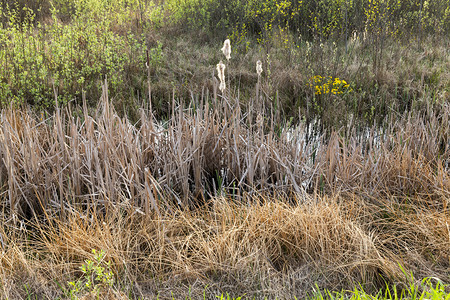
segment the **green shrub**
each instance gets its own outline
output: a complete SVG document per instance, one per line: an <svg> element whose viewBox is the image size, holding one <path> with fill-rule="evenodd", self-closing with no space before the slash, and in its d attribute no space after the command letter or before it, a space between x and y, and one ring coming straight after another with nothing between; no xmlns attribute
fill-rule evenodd
<svg viewBox="0 0 450 300"><path fill-rule="evenodd" d="M169 0L167 5L173 13L173 17L176 21L186 24L192 28L201 29L216 33L220 30L229 34L231 30L259 35L265 38L270 37L273 30L288 30L309 38L317 37L326 38L333 36L349 37L350 33L367 31L378 33L382 31L391 34L398 34L402 32L416 34L418 26L425 31L433 33L445 33L449 31L450 12L448 0L429 1L410 0L406 1L390 0L321 0L317 1L307 0L302 1L272 0L251 0L247 1L235 0L202 1L198 0Z"/></svg>
<svg viewBox="0 0 450 300"><path fill-rule="evenodd" d="M45 22L37 21L33 10L26 8L8 8L0 13L9 21L0 28L0 55L2 67L0 73L0 94L2 105L27 103L43 108L52 108L54 104L54 88L58 94L58 101L65 103L73 99L80 100L84 91L89 99L98 99L101 94L101 83L108 77L109 89L119 97L129 93L131 79L138 74L142 77L146 76L145 66L147 46L145 36L130 32L120 34L114 29L122 23L128 24L125 16L119 17L119 21L110 17L111 8L94 6L104 1L92 1L73 1L75 12L70 23L63 23L59 17L60 11L54 6L51 15L52 19ZM162 61L161 44L156 49L151 51L154 65ZM143 77L133 88L142 90ZM66 1L54 1L62 7L68 9Z"/></svg>
<svg viewBox="0 0 450 300"><path fill-rule="evenodd" d="M94 255L94 260L86 260L84 264L80 268L81 272L83 273L83 277L76 281L69 282L70 290L66 291L67 296L71 299L78 299L77 295L84 293L92 293L98 297L102 289L111 288L114 282L114 275L111 269L111 261L104 262L105 252L101 250L97 252L94 248L92 252Z"/></svg>

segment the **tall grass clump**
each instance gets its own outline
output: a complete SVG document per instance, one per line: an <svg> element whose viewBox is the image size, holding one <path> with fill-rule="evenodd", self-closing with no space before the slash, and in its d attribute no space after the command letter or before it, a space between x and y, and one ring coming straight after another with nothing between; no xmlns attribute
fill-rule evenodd
<svg viewBox="0 0 450 300"><path fill-rule="evenodd" d="M203 299L203 293L210 299L225 291L235 295L247 295L249 299L280 298L285 299L304 298L308 292L329 289L340 291L360 284L366 294L375 294L381 289L386 292L395 289L402 294L417 283L404 275L404 269L413 272L415 279L430 276L446 279L449 275L447 266L448 260L448 208L421 204L420 198L401 199L392 197L380 197L373 199L365 197L288 195L279 194L274 197L247 195L239 202L234 202L228 196L215 198L211 206L189 211L170 206L158 213L154 210L146 212L124 196L113 199L103 198L111 204L107 214L96 212L95 208L87 210L75 203L65 202L65 217L53 216L46 221L14 222L10 215L3 213L0 230L2 243L0 278L2 294L11 299L24 299L28 293L39 299L52 299L66 295L110 297L108 299L131 299L159 294L161 299L172 299L171 295L185 296L189 290L193 299ZM91 279L95 286L73 290L77 281L85 282L89 264L93 273L95 267L102 267L111 277L111 284L103 284L97 279ZM429 290L424 285L411 292L423 295ZM103 254L103 261L99 261L92 248ZM54 209L46 209L46 215L54 214Z"/></svg>

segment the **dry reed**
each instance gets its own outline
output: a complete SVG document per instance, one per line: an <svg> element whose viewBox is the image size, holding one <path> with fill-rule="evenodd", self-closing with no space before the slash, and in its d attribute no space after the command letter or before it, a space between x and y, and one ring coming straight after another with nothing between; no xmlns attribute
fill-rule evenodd
<svg viewBox="0 0 450 300"><path fill-rule="evenodd" d="M238 199L243 192L264 191L294 191L300 194L315 191L341 191L376 197L382 195L410 196L421 195L430 200L447 198L450 185L449 168L449 108L444 106L439 114L432 112L425 118L411 114L382 128L370 128L366 131L334 132L330 136L306 139L307 129L301 124L295 127L281 129L276 133L276 114L266 114L262 104L258 112L251 108L245 113L235 104L213 98L213 105L201 102L193 105L196 109L186 108L173 102L173 116L166 124L157 123L148 112L142 110L140 122L136 126L117 115L109 104L106 85L103 98L94 116L89 115L86 107L82 108L82 117L75 118L69 108L57 111L47 119L40 121L29 111L5 109L1 112L0 137L0 184L4 198L3 205L13 215L31 215L49 209L63 214L68 203L88 209L95 207L106 210L113 205L119 205L123 200L146 212L163 209L167 199L171 199L182 207L196 205L221 191Z"/></svg>
<svg viewBox="0 0 450 300"><path fill-rule="evenodd" d="M276 113L268 114L263 105L243 111L238 105L213 98L210 102L205 98L187 108L172 101L172 118L166 123L155 122L151 114L142 109L138 125L119 117L110 105L105 83L101 104L92 117L86 107L59 109L45 120L40 120L31 111L6 109L0 113L0 196L2 209L0 232L0 275L2 294L11 299L24 298L21 282L26 282L39 298L53 299L61 293L53 279L69 280L79 275L79 266L93 248L105 250L118 280L111 297L121 298L119 290L134 285L131 294L144 296L158 291L169 298L171 291L190 286L199 296L207 284L215 291L227 290L256 296L267 295L281 298L296 295L300 296L316 282L322 287L339 288L362 282L374 288L383 287L384 281L395 283L404 280L397 262L416 273L417 277L434 275L444 280L449 276L450 255L449 214L450 185L449 164L449 108L443 106L441 112L430 112L424 117L410 114L384 127L358 132L355 128L344 135L341 131L311 139L305 138L308 129L301 125L276 131ZM75 118L71 109L79 109L82 116Z"/></svg>

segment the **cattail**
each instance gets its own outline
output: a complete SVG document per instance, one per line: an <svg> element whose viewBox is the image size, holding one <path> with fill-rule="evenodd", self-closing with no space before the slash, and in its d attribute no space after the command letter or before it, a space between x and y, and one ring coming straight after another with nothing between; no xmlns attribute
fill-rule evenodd
<svg viewBox="0 0 450 300"><path fill-rule="evenodd" d="M217 69L218 75L220 82L219 88L222 93L223 93L226 87L225 80L225 66L221 60L218 65L217 63Z"/></svg>
<svg viewBox="0 0 450 300"><path fill-rule="evenodd" d="M231 57L231 48L230 41L231 40L227 39L224 41L224 45L222 49L221 49L227 60L229 60Z"/></svg>
<svg viewBox="0 0 450 300"><path fill-rule="evenodd" d="M259 59L256 63L256 71L259 77L260 76L261 76L262 71L263 73L262 63Z"/></svg>
<svg viewBox="0 0 450 300"><path fill-rule="evenodd" d="M221 82L219 85L219 90L223 93L226 88L226 86L225 82Z"/></svg>

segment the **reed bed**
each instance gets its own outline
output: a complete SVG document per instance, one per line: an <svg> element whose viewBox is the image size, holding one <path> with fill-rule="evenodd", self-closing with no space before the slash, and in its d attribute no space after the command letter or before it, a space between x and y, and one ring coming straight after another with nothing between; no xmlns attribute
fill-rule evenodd
<svg viewBox="0 0 450 300"><path fill-rule="evenodd" d="M120 118L109 103L106 82L99 108L91 116L87 107L59 109L45 119L26 110L5 109L1 111L0 144L0 183L3 198L2 205L11 215L31 216L35 213L65 214L69 204L88 210L94 207L107 211L109 207L127 203L148 214L152 210L161 211L171 202L183 208L204 205L214 195L228 195L239 201L245 193L293 192L303 195L316 192L347 192L376 198L381 195L413 196L418 195L430 200L447 198L450 184L449 171L449 106L443 106L440 112L429 111L426 116L408 114L388 123L382 128L374 127L359 131L355 126L311 138L310 129L301 123L295 126L283 127L279 116L258 104L251 105L243 112L237 99L219 96L193 101L186 107L172 101L172 117L167 122L156 122L149 110L142 109L139 123L133 124L125 118Z"/></svg>
<svg viewBox="0 0 450 300"><path fill-rule="evenodd" d="M425 116L412 113L385 122L385 126L362 129L355 126L311 137L311 131L306 125L280 126L284 122L267 102L248 101L248 107L242 107L237 98L229 94L206 93L185 106L172 99L171 118L164 122L155 120L150 109L142 108L139 121L135 124L118 116L109 101L106 81L100 105L91 114L87 106L59 108L50 116L37 115L28 109L3 109L0 115L0 192L1 208L0 239L0 298L19 299L26 297L26 291L40 299L63 297L67 282L80 276L80 265L92 256L91 249L103 249L111 264L116 282L103 297L113 299L148 297L171 298L171 291L183 298L190 288L193 298L226 291L251 297L289 298L302 297L317 284L322 288L342 289L362 282L369 290L408 282L401 268L414 272L416 279L434 275L444 281L450 280L450 247L449 220L450 182L449 107L443 105L439 111L429 109Z"/></svg>

